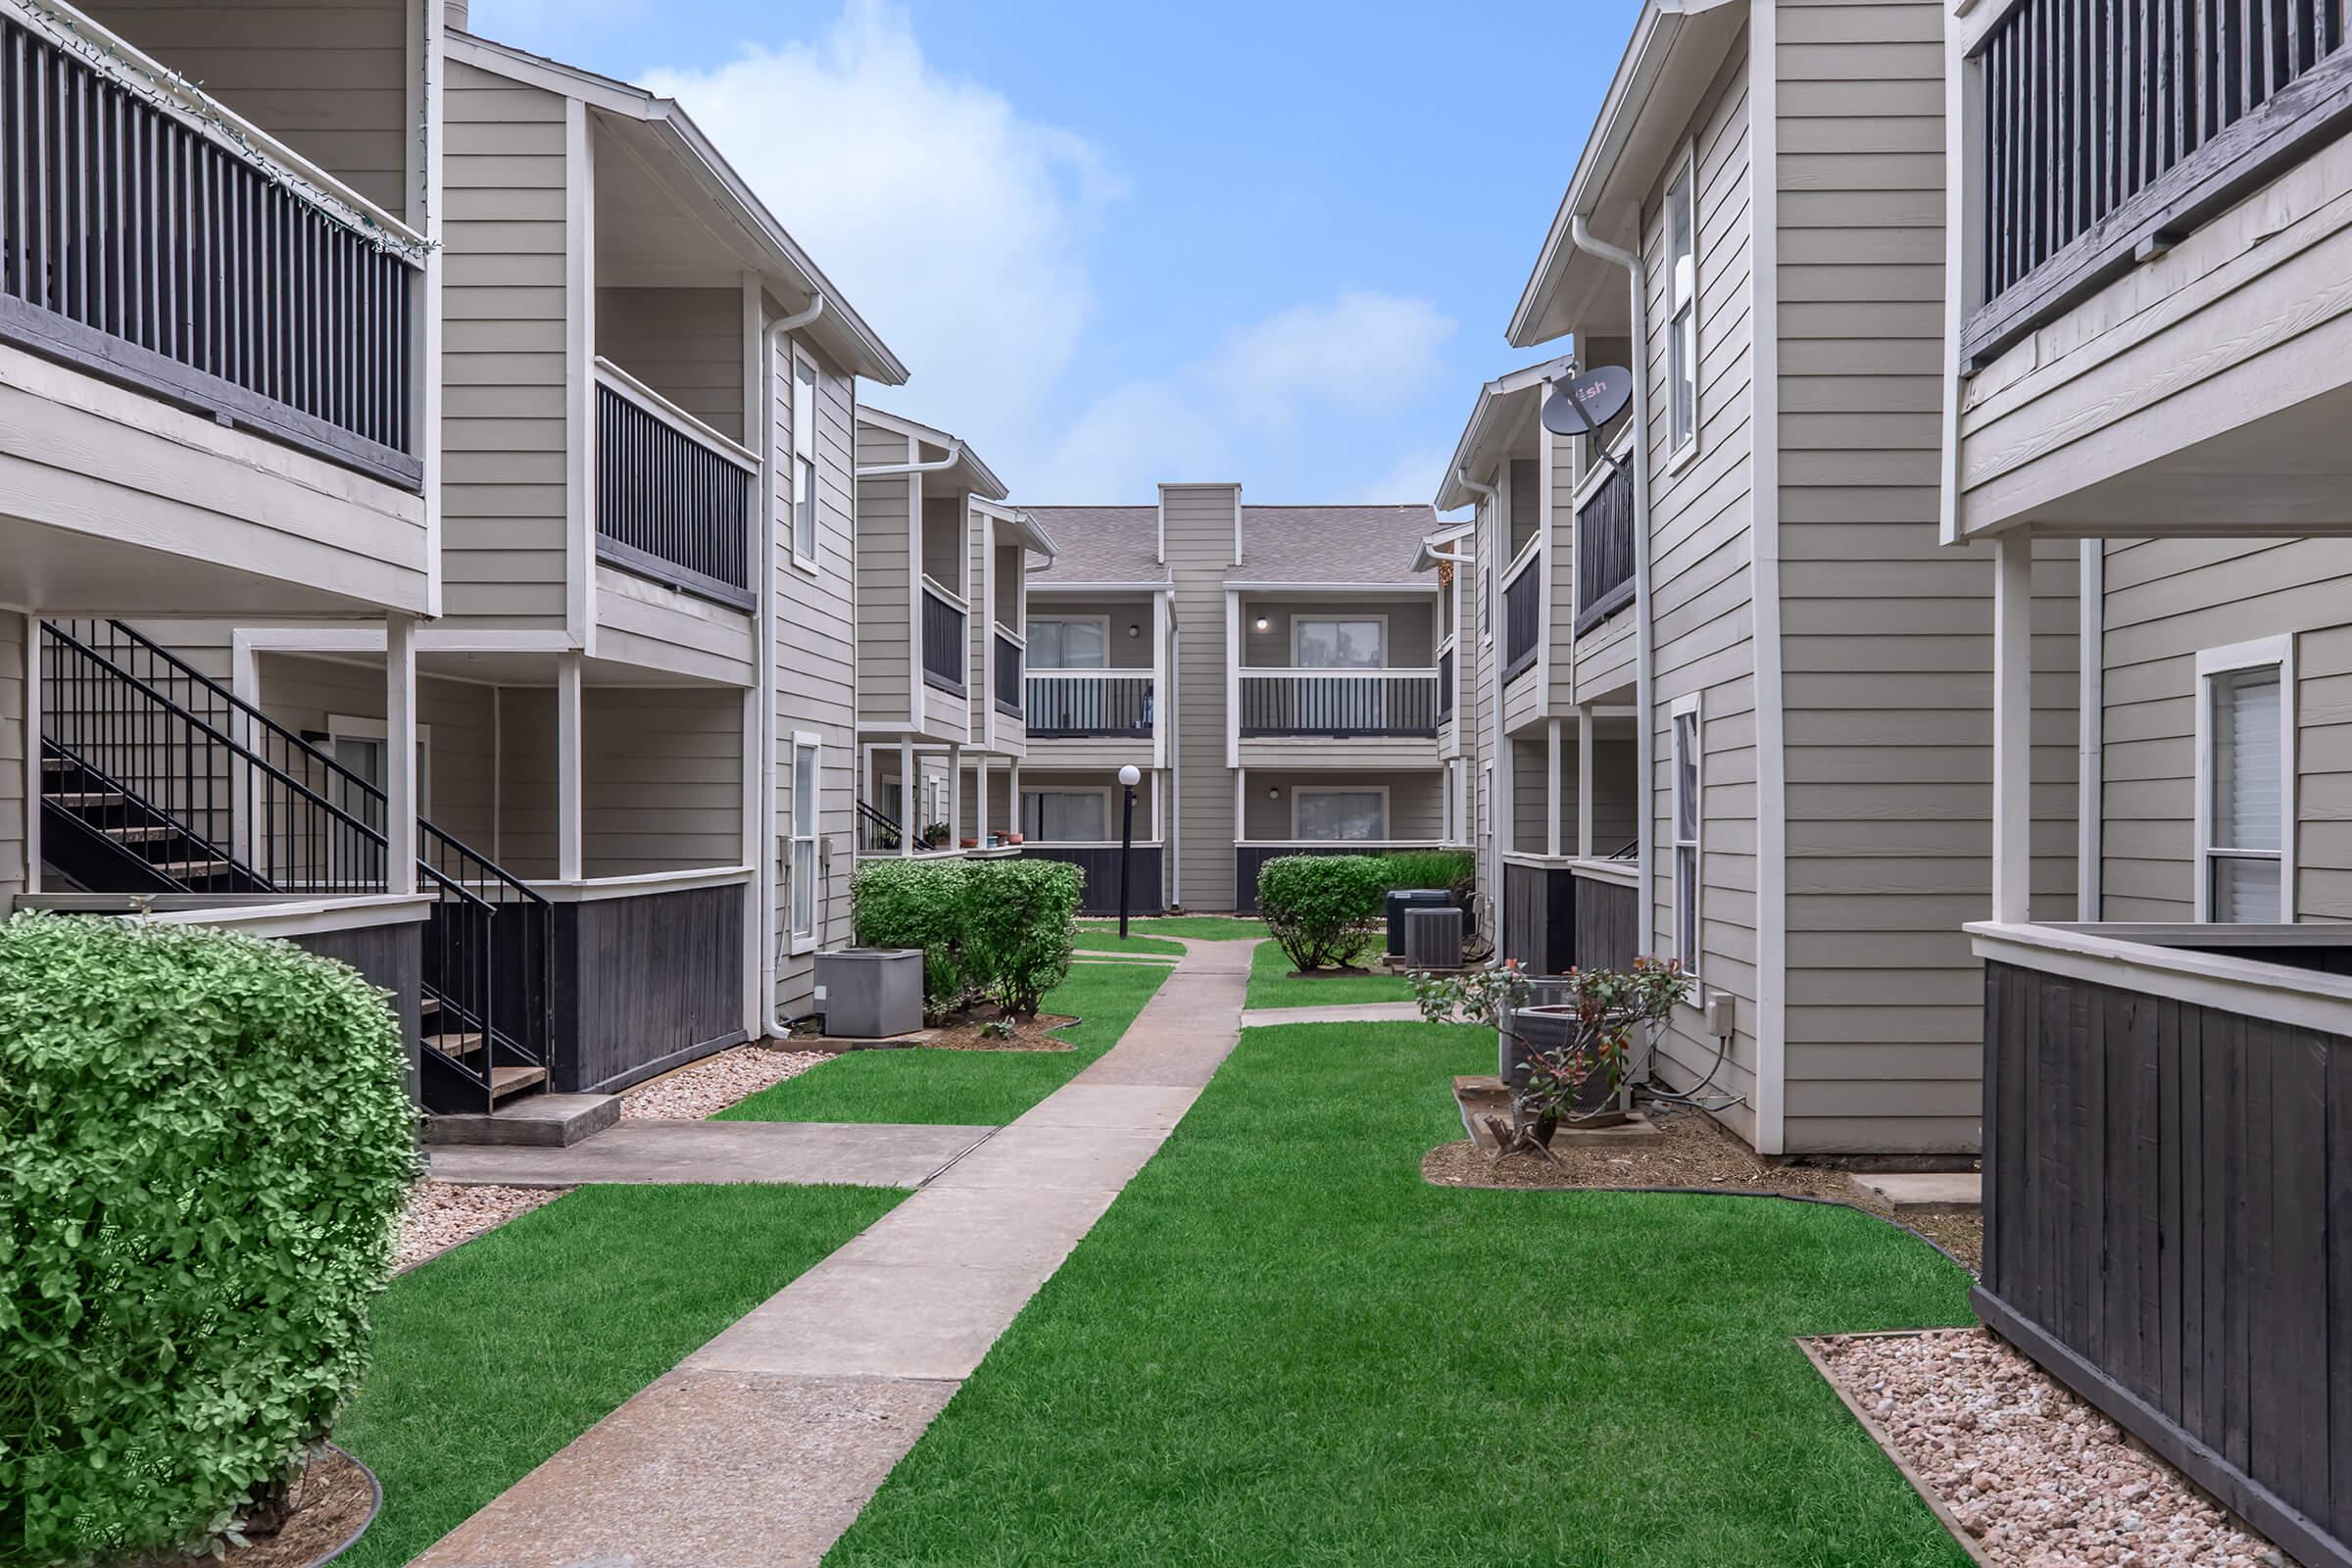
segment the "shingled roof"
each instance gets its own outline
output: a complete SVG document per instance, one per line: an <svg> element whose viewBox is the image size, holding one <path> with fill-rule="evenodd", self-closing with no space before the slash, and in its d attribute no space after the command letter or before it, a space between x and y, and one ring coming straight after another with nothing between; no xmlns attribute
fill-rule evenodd
<svg viewBox="0 0 2352 1568"><path fill-rule="evenodd" d="M1428 504L1371 505L1243 505L1243 564L1227 572L1230 581L1258 583L1414 583L1428 576L1412 569L1421 538L1439 525L1435 510ZM1167 567L1155 561L1157 513L1153 506L1042 506L1027 509L1053 536L1061 553L1050 568L1031 565L1040 582L1157 582L1167 579Z"/></svg>

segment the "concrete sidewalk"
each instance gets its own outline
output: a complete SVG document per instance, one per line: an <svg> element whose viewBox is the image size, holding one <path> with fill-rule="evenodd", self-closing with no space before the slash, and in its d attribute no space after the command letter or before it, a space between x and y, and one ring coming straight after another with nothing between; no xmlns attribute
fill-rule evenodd
<svg viewBox="0 0 2352 1568"><path fill-rule="evenodd" d="M1244 1011L1240 1020L1245 1028L1298 1023L1317 1023L1421 1021L1422 1015L1417 1003L1401 1002L1321 1004L1300 1006L1250 1008Z"/></svg>
<svg viewBox="0 0 2352 1568"><path fill-rule="evenodd" d="M1115 1048L1037 1106L967 1152L869 1229L697 1351L416 1559L422 1568L812 1568L1014 1317L1165 1140L1238 1040L1252 943L1197 941Z"/></svg>

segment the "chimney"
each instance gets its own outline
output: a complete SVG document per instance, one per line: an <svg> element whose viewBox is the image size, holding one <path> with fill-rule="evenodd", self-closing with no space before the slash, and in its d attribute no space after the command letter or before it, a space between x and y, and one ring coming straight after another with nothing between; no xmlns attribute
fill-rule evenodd
<svg viewBox="0 0 2352 1568"><path fill-rule="evenodd" d="M451 30L466 30L468 23L469 0L444 0L445 27Z"/></svg>

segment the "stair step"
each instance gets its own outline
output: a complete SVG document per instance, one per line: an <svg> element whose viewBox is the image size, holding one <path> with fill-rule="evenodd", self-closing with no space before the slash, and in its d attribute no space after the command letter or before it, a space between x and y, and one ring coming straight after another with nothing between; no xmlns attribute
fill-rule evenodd
<svg viewBox="0 0 2352 1568"><path fill-rule="evenodd" d="M439 1012L442 1004L438 997L424 996L419 999L418 1009L420 1017L432 1016Z"/></svg>
<svg viewBox="0 0 2352 1568"><path fill-rule="evenodd" d="M482 1033L469 1031L459 1033L439 1033L424 1037L424 1043L446 1055L453 1057L464 1057L480 1050L483 1043Z"/></svg>
<svg viewBox="0 0 2352 1568"><path fill-rule="evenodd" d="M178 830L170 827L149 825L130 827L108 827L99 829L107 836L124 844L141 843L151 843L168 840L175 836Z"/></svg>
<svg viewBox="0 0 2352 1568"><path fill-rule="evenodd" d="M155 870L173 877L183 879L193 876L212 876L225 873L230 867L225 859L211 859L149 861Z"/></svg>
<svg viewBox="0 0 2352 1568"><path fill-rule="evenodd" d="M120 792L109 791L64 791L44 793L45 800L69 807L125 805L127 798Z"/></svg>
<svg viewBox="0 0 2352 1568"><path fill-rule="evenodd" d="M494 1102L545 1082L549 1076L545 1067L503 1066L491 1068L491 1094Z"/></svg>

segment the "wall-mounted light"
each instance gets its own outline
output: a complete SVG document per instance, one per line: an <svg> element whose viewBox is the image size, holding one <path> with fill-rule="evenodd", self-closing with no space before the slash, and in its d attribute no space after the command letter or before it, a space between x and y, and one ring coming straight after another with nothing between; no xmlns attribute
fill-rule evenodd
<svg viewBox="0 0 2352 1568"><path fill-rule="evenodd" d="M1140 637L1140 625L1137 623L1130 623L1125 630L1130 639Z"/></svg>
<svg viewBox="0 0 2352 1568"><path fill-rule="evenodd" d="M1257 616L1254 621L1254 629L1262 634L1270 629L1270 618L1263 616Z"/></svg>
<svg viewBox="0 0 2352 1568"><path fill-rule="evenodd" d="M1267 793L1267 798L1270 800L1280 800L1280 791L1279 787L1269 787Z"/></svg>

